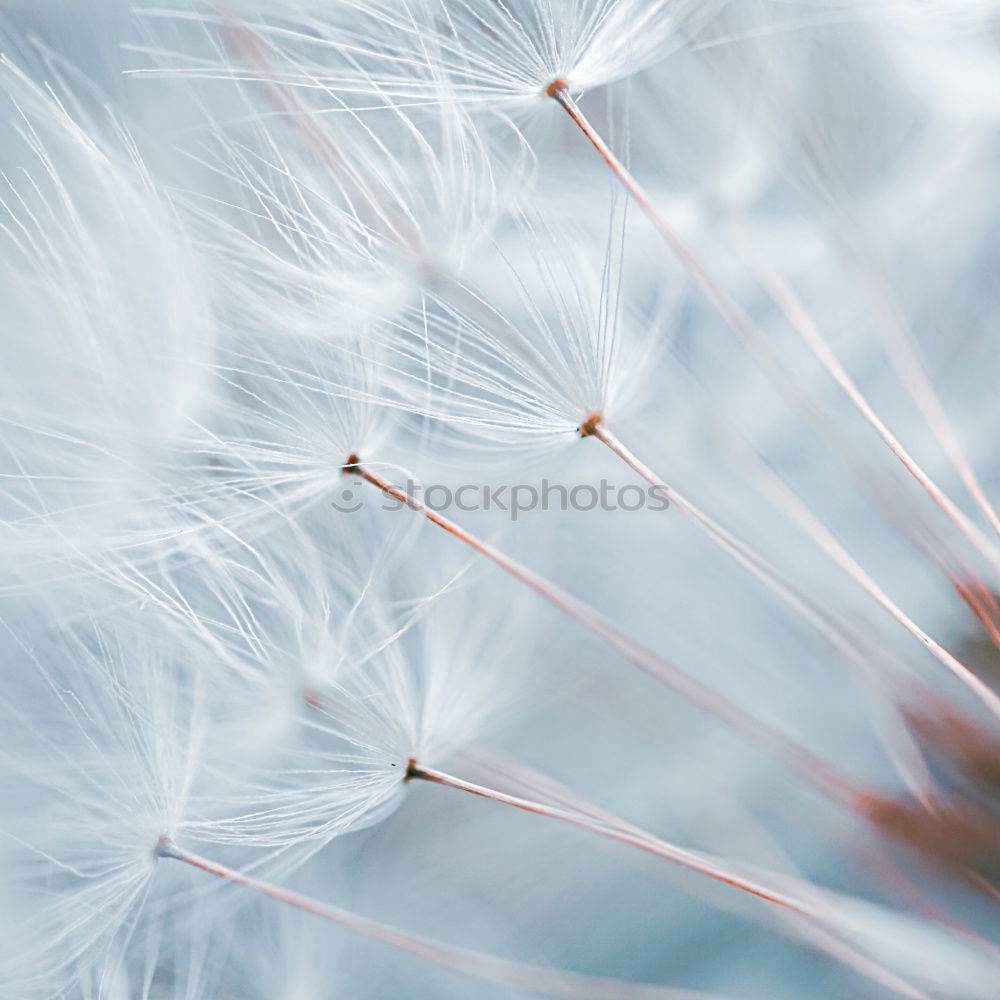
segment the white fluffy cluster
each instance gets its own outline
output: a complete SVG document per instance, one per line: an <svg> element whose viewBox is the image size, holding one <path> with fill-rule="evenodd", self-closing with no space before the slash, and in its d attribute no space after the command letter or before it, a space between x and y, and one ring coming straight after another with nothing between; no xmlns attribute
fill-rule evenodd
<svg viewBox="0 0 1000 1000"><path fill-rule="evenodd" d="M0 13L0 999L408 998L829 999L852 996L987 1000L995 995L998 804L1000 581L997 223L1000 14L988 1L710 0L192 0L142 10L121 0L66 1ZM945 808L973 758L931 740L928 719L961 720L992 794ZM911 828L880 821L890 802L925 818Z"/></svg>

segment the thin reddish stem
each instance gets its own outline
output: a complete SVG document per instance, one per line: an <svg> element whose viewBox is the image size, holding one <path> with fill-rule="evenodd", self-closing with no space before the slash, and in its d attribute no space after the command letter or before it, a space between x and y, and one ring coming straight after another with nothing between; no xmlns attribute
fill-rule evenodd
<svg viewBox="0 0 1000 1000"><path fill-rule="evenodd" d="M429 509L418 500L377 473L361 465L358 456L352 455L345 464L344 471L357 476L424 517L484 556L537 593L561 611L611 644L636 666L692 703L743 734L793 768L829 797L851 807L862 805L868 798L848 777L816 754L770 727L740 706L696 680L672 663L622 632L597 611L557 585L473 534L439 512Z"/></svg>
<svg viewBox="0 0 1000 1000"><path fill-rule="evenodd" d="M920 409L969 492L997 535L1000 535L1000 520L971 464L965 455L953 424L918 355L917 345L888 285L877 277L878 272L872 267L867 267L860 255L852 262L864 293L873 301L875 310L881 318L874 327L882 337L887 356L910 395Z"/></svg>
<svg viewBox="0 0 1000 1000"><path fill-rule="evenodd" d="M814 915L807 904L795 900L785 894L741 877L705 858L632 827L613 825L584 814L513 795L467 781L447 773L418 765L415 761L410 761L407 772L407 778L427 781L459 790L538 815L558 820L639 849L724 883L801 915Z"/></svg>
<svg viewBox="0 0 1000 1000"><path fill-rule="evenodd" d="M712 278L687 246L657 211L647 191L615 154L585 116L570 94L563 81L555 80L545 92L560 104L602 157L609 167L695 280L706 298L734 330L748 333L752 326L751 321L735 302Z"/></svg>
<svg viewBox="0 0 1000 1000"><path fill-rule="evenodd" d="M848 398L904 467L928 494L972 545L996 568L1000 568L1000 556L995 545L988 539L918 463L877 414L863 393L841 364L802 302L788 283L777 274L751 265L757 278L795 330ZM997 525L996 516L963 458L959 470L965 469L972 478L967 484L993 526Z"/></svg>
<svg viewBox="0 0 1000 1000"><path fill-rule="evenodd" d="M484 769L498 780L512 782L521 790L534 795L543 796L549 801L583 814L608 825L645 835L643 831L612 813L595 805L552 778L516 760L490 752L472 755L477 769ZM989 942L955 919L942 908L936 907L925 893L897 868L884 850L877 854L873 851L866 852L865 856L878 863L877 870L882 872L881 864L885 867L886 880L894 890L903 887L899 894L905 893L904 901L910 904L917 900L915 912L948 928L963 934L978 944L992 948ZM786 866L794 868L789 859L785 858ZM796 881L801 881L801 877L796 875ZM843 953L838 950L838 958Z"/></svg>
<svg viewBox="0 0 1000 1000"><path fill-rule="evenodd" d="M479 952L455 947L376 921L259 878L182 848L164 838L156 850L160 857L173 859L210 874L247 887L262 894L440 965L486 981L563 1000L701 1000L713 1000L712 996L641 983L636 983L563 971L505 959Z"/></svg>
<svg viewBox="0 0 1000 1000"><path fill-rule="evenodd" d="M925 994L855 950L839 938L836 915L825 906L817 906L738 875L712 860L674 845L591 807L585 812L570 811L538 801L526 799L468 781L442 771L421 766L411 759L407 772L408 779L422 780L465 792L538 815L562 821L669 861L793 912L812 928L814 944L845 965L902 995L918 1000L931 1000Z"/></svg>
<svg viewBox="0 0 1000 1000"><path fill-rule="evenodd" d="M964 684L995 717L1000 719L1000 697L968 667L951 654L925 632L877 587L873 580L861 571L855 578L864 585L869 593L898 621L902 624L960 681ZM734 541L696 508L665 483L646 465L605 425L597 423L590 434L599 440L627 465L665 497L704 528L730 552ZM753 558L754 564L760 561L750 551L746 558ZM850 559L857 571L861 569Z"/></svg>
<svg viewBox="0 0 1000 1000"><path fill-rule="evenodd" d="M767 359L768 365L792 397L810 413L811 408L782 364L762 341L752 320L720 286L656 209L647 191L615 154L580 109L561 80L554 80L546 90L546 94L558 102L598 152L691 275L707 300L741 339ZM896 457L960 530L997 567L1000 563L996 549L919 465L877 416L823 343L817 355ZM814 339L809 345L816 351Z"/></svg>
<svg viewBox="0 0 1000 1000"><path fill-rule="evenodd" d="M602 422L600 413L593 413L580 427L581 436L595 436L631 468L636 471L705 533L713 542L781 599L792 611L830 643L832 647L846 658L860 675L887 687L887 678L873 666L879 657L864 648L864 643L848 635L846 628L779 573L775 567L759 553L716 522L689 500L657 476L620 442ZM899 730L904 739L902 744L893 745L887 734L879 733L886 751L906 785L921 802L927 801L925 789L933 783L932 776L913 749L904 726L900 725ZM896 668L893 680L902 677L902 671Z"/></svg>

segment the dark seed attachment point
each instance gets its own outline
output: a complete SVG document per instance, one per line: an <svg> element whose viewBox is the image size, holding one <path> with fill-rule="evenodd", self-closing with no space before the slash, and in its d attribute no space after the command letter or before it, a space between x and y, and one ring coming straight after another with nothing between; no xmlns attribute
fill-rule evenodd
<svg viewBox="0 0 1000 1000"><path fill-rule="evenodd" d="M587 418L578 428L579 433L582 438L595 435L602 420L602 415L598 412L593 412Z"/></svg>
<svg viewBox="0 0 1000 1000"><path fill-rule="evenodd" d="M545 88L545 95L551 98L556 98L559 93L566 90L566 80L557 77L550 82Z"/></svg>
<svg viewBox="0 0 1000 1000"><path fill-rule="evenodd" d="M351 453L347 458L341 470L343 474L348 475L355 474L359 471L361 463L360 457L355 453Z"/></svg>

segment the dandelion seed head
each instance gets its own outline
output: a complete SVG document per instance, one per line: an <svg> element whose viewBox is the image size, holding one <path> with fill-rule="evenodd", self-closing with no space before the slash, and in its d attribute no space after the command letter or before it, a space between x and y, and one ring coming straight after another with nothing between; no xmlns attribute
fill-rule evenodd
<svg viewBox="0 0 1000 1000"><path fill-rule="evenodd" d="M116 58L82 67L24 35L9 46L31 71L0 67L10 113L0 119L0 327L0 690L0 941L0 993L13 999L450 994L585 997L717 997L670 987L680 957L707 989L787 994L989 997L996 975L992 912L996 700L981 649L961 664L938 642L968 605L983 643L996 639L995 446L990 276L997 75L992 3L898 0L888 3L652 0L182 0L123 24L113 0L93 14ZM673 498L669 512L606 502L589 474L617 455L631 491ZM484 499L479 509L429 498L440 470ZM544 476L573 472L548 509L528 477L544 458ZM9 22L59 34L60 5L29 17L18 5ZM107 76L126 63L109 112L87 75ZM499 491L536 496L523 519ZM586 135L555 127L560 103ZM645 212L632 221L611 179ZM543 597L556 620L533 615Z"/></svg>
<svg viewBox="0 0 1000 1000"><path fill-rule="evenodd" d="M329 92L357 107L381 107L385 101L418 104L456 103L515 110L540 104L557 78L575 92L604 85L646 68L678 48L718 5L682 0L507 0L503 3L481 3L474 0L406 0L402 5L382 0L346 0L334 6L283 4L277 21L252 21L254 6L245 7L242 28L260 39L262 47L280 61L276 74L285 85Z"/></svg>
<svg viewBox="0 0 1000 1000"><path fill-rule="evenodd" d="M15 886L24 904L16 932L22 947L5 952L5 983L18 982L33 991L56 989L106 963L113 968L152 880L160 836L185 829L206 776L230 754L212 740L207 693L157 641L84 619L79 625L14 627L6 620L1 625L6 658L2 712L5 731L16 738L17 756L5 755L5 778L23 808L5 816L0 836L14 855ZM219 789L229 773L224 767L211 781Z"/></svg>
<svg viewBox="0 0 1000 1000"><path fill-rule="evenodd" d="M483 285L468 284L460 305L430 302L379 328L378 340L394 363L384 376L388 392L401 406L484 444L534 451L572 440L594 412L609 418L640 410L645 398L643 375L651 370L652 359L672 338L671 320L679 298L679 285L663 283L636 308L626 308L622 289L627 283L621 245L624 221L618 216L607 232L603 256L592 253L573 229L561 230L541 218L524 217L508 234L509 242L498 237L490 265L482 268ZM514 258L521 262L516 271L510 265Z"/></svg>
<svg viewBox="0 0 1000 1000"><path fill-rule="evenodd" d="M440 283L460 274L467 254L484 240L513 197L522 197L533 161L522 137L511 127L501 136L486 134L458 107L421 115L393 105L375 114L325 114L306 103L275 116L268 110L266 93L250 105L254 120L249 138L220 134L211 167L227 188L224 197L191 200L191 211L211 235L222 273L231 283L219 306L237 322L260 325L264 317L274 317L269 328L285 335L343 337L413 301L424 285Z"/></svg>
<svg viewBox="0 0 1000 1000"><path fill-rule="evenodd" d="M7 171L0 183L0 238L6 263L2 277L5 317L10 332L0 369L0 508L4 521L4 558L25 568L99 552L158 532L157 517L174 487L161 474L201 404L204 358L211 353L212 328L203 282L170 205L155 186L127 133L109 115L94 124L70 98L30 82L11 62L0 66L13 135L7 147Z"/></svg>
<svg viewBox="0 0 1000 1000"><path fill-rule="evenodd" d="M324 499L332 500L342 486L344 461L350 453L377 454L393 434L398 412L382 404L382 377L368 344L356 337L325 344L321 341L284 340L280 345L250 339L244 346L221 353L213 371L218 389L216 404L189 444L190 463L202 466L199 501L212 510L228 509L227 520L259 519L275 509L300 509Z"/></svg>

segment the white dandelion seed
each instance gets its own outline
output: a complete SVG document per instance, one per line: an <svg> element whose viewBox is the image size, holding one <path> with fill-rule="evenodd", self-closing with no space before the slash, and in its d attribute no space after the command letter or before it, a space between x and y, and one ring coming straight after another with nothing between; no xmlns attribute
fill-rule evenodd
<svg viewBox="0 0 1000 1000"><path fill-rule="evenodd" d="M864 675L879 651L860 647L847 623L835 621L758 552L708 515L703 508L658 475L626 446L614 431L621 403L649 398L642 376L649 372L655 339L669 326L669 311L627 314L623 308L621 246L624 230L614 225L601 269L589 268L582 254L572 254L573 237L528 228L517 271L511 269L510 280L517 309L500 310L475 292L466 297L480 303L480 317L471 317L447 303L412 313L389 325L386 353L394 360L385 381L414 411L503 448L509 461L530 448L567 442L576 437L595 437L701 529L734 560L785 601L792 611L825 637ZM991 688L893 601L845 548L785 488L781 500L825 552L996 716L1000 715L1000 700ZM890 663L885 695L906 678L906 670ZM523 263L528 252L533 257L535 274Z"/></svg>
<svg viewBox="0 0 1000 1000"><path fill-rule="evenodd" d="M4 948L2 981L19 996L55 996L75 979L108 978L122 963L142 907L152 889L158 838L183 832L187 819L197 816L207 784L221 792L228 780L237 785L244 766L219 738L230 730L204 685L185 671L181 648L172 655L163 648L162 634L140 638L91 623L60 629L40 620L31 628L15 628L6 619L2 625L5 657L3 703L5 797L20 804L17 811L6 810L0 832L15 878L11 888L18 907L17 920L6 929L12 946ZM51 608L20 607L22 621L51 617Z"/></svg>
<svg viewBox="0 0 1000 1000"><path fill-rule="evenodd" d="M245 95L255 117L247 135L212 124L219 133L209 166L226 187L224 193L206 201L195 193L187 198L190 210L204 222L213 252L222 255L220 273L232 273L232 295L220 288L220 308L231 313L235 305L257 327L271 313L270 330L280 334L338 335L332 324L321 323L333 311L346 330L364 326L411 302L424 286L448 282L461 273L466 256L486 236L513 197L523 198L533 161L522 137L513 128L496 137L480 129L461 108L444 109L438 114L417 116L393 105L374 115L324 115L308 104L286 106L299 92L281 85L281 116L271 116L267 98L276 83L262 97Z"/></svg>
<svg viewBox="0 0 1000 1000"><path fill-rule="evenodd" d="M995 718L975 716L928 671L948 667L990 702L1000 618L984 564L996 564L989 322L996 57L990 5L969 0L749 4L543 0L181 0L187 14L133 22L160 75L204 80L115 83L112 108L58 55L0 76L15 105L1 123L4 331L0 380L0 786L0 877L10 898L0 912L0 993L13 999L337 994L604 997L829 996L990 997L997 972L989 936L996 893ZM599 464L609 449L679 508L673 515L526 517L508 528L475 514L459 524L410 481L443 469L519 476L572 441ZM590 170L564 155L579 135L549 135L556 102L578 124L738 336L729 341L638 224L622 227ZM121 3L25 12L16 0L7 20L58 37L68 16L87 29L109 26ZM713 78L667 100L679 45ZM619 665L618 653L715 718L711 727ZM550 632L534 621L528 587L562 612ZM952 586L982 626L959 638ZM757 39L764 57L738 76L723 70ZM664 157L648 132L693 145L713 147ZM632 435L669 473L670 485L625 447ZM716 903L792 940L708 915ZM754 577L722 573L703 533ZM495 733L517 760L490 756ZM74 37L74 60L98 53ZM719 111L732 87L738 112Z"/></svg>
<svg viewBox="0 0 1000 1000"><path fill-rule="evenodd" d="M404 0L399 5L382 0L338 0L337 4L287 3L264 6L242 1L220 6L217 13L196 12L190 17L227 26L234 23L255 38L273 61L273 77L289 86L327 90L379 106L386 99L415 104L465 103L504 110L538 102L554 79L563 79L575 92L605 85L641 70L671 54L720 4L683 0L507 0L503 3L485 3L474 0ZM249 70L203 66L188 71L198 76L255 78ZM151 10L146 14L165 17L185 16L168 10Z"/></svg>
<svg viewBox="0 0 1000 1000"><path fill-rule="evenodd" d="M191 245L183 238L173 211L154 184L129 137L106 111L95 121L56 89L37 86L9 61L2 62L0 76L10 134L1 159L0 238L5 264L2 275L6 337L0 369L0 500L5 566L38 572L62 561L85 563L97 553L156 537L165 527L158 522L177 487L163 472L202 399L204 361L211 353L214 327Z"/></svg>
<svg viewBox="0 0 1000 1000"><path fill-rule="evenodd" d="M768 343L746 311L701 262L657 209L654 200L583 113L572 93L646 68L653 59L621 60L618 75L610 67L619 51L613 46L588 48L606 24L634 44L633 35L655 40L649 53L666 54L658 27L677 40L679 26L692 17L692 9L679 4L603 3L585 9L559 10L554 0L538 5L481 5L461 2L454 8L428 0L427 4L406 5L401 13L383 9L378 3L346 4L325 36L322 19L306 15L309 31L285 27L272 29L279 38L318 44L335 71L311 70L301 86L326 88L341 94L362 94L377 101L412 100L448 101L491 98L503 108L504 98L484 93L486 82L501 73L498 92L516 107L530 93L555 99L575 122L688 271L698 288L740 340L759 357L794 401L810 413L808 397L797 389L794 376ZM893 432L831 350L820 328L790 300L790 292L771 280L764 285L813 353L889 450L972 544L996 567L1000 567L1000 550L966 515ZM1000 533L1000 521L965 461L959 461L963 476L994 529ZM372 19L368 37L379 37L377 49L351 37L347 10ZM596 75L587 69L585 52L601 51L612 59ZM502 74L502 66L519 63L506 49L509 44L528 61L515 75L516 84ZM557 58L566 56L584 69L579 82L561 71ZM297 50L290 63L307 64L308 57ZM282 83L294 85L295 72Z"/></svg>

